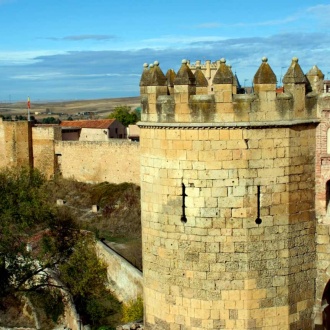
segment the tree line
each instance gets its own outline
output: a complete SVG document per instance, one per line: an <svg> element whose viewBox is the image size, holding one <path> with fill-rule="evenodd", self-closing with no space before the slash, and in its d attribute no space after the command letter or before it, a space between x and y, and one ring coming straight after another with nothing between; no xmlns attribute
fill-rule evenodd
<svg viewBox="0 0 330 330"><path fill-rule="evenodd" d="M128 125L135 124L141 119L141 109L138 107L133 110L128 106L116 106L113 111L108 117L110 119L115 119L122 123L126 128ZM37 120L34 116L30 116L30 120L36 123L47 124L60 124L61 120L52 116L43 118L41 120ZM14 116L14 120L27 120L27 116L19 115ZM12 116L8 115L1 115L0 113L0 117L4 120L12 120ZM69 116L68 120L73 120L72 116Z"/></svg>

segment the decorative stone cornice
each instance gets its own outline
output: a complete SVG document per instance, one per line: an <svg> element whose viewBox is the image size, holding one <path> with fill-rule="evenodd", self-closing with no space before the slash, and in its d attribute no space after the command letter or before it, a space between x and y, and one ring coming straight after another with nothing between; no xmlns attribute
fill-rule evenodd
<svg viewBox="0 0 330 330"><path fill-rule="evenodd" d="M277 121L251 122L213 123L169 123L147 122L138 122L137 125L141 128L148 128L165 129L201 129L199 130L208 129L239 129L243 128L248 129L252 129L266 127L272 128L275 127L290 127L300 125L316 125L320 123L320 119L310 119L308 120L299 120Z"/></svg>

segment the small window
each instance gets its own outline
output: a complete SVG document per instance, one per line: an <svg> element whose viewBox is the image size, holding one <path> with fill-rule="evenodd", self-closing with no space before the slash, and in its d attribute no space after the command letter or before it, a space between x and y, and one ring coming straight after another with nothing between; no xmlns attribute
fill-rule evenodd
<svg viewBox="0 0 330 330"><path fill-rule="evenodd" d="M328 182L327 180L326 187L326 214L329 215L330 215L330 179Z"/></svg>

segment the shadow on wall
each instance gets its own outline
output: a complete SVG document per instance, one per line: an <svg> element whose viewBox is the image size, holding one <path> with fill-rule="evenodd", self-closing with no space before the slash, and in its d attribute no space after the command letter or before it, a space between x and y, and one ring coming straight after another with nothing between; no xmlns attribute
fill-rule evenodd
<svg viewBox="0 0 330 330"><path fill-rule="evenodd" d="M98 254L106 263L108 265L107 270L109 285L116 296L120 301L124 302L128 302L132 300L135 300L143 295L143 279L142 272L136 268L127 260L121 256L116 252L109 246L103 242L98 241L96 245L96 249Z"/></svg>

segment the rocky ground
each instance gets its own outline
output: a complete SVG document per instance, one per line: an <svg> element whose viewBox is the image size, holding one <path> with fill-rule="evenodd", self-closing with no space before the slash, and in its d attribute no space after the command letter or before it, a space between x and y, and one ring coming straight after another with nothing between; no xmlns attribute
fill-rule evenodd
<svg viewBox="0 0 330 330"><path fill-rule="evenodd" d="M139 322L132 322L124 325L118 326L117 325L116 330L129 330L144 329L143 322L141 321L137 321Z"/></svg>

